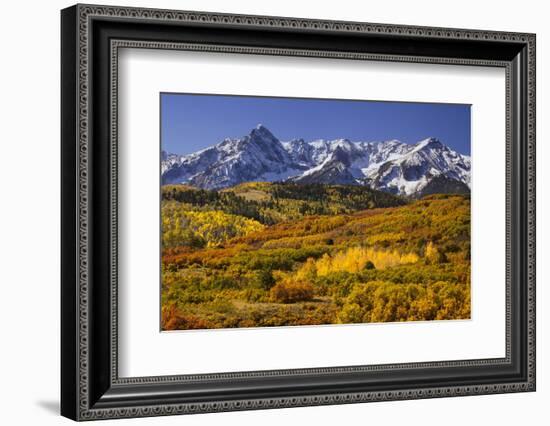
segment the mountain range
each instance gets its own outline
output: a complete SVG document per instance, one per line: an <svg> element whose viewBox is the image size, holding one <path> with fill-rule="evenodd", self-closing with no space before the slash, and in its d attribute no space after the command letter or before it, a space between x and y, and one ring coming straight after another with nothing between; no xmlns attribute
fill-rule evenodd
<svg viewBox="0 0 550 426"><path fill-rule="evenodd" d="M454 151L436 138L428 138L411 145L395 140L367 142L344 139L307 141L300 139L281 141L266 127L260 124L247 135L241 138L227 138L215 145L187 155L180 155L161 151L161 184L185 183L202 189L220 189L251 181L288 181L307 184L317 183L328 184L363 185L392 194L415 197L436 193L468 193L470 189L471 158Z"/></svg>

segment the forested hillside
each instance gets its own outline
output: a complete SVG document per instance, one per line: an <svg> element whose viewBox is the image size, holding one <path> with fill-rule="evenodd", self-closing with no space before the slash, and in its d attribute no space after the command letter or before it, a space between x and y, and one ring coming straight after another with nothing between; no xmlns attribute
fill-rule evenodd
<svg viewBox="0 0 550 426"><path fill-rule="evenodd" d="M419 200L407 203L401 198L359 186L304 185L289 183L247 183L219 191L200 190L181 185L170 185L162 187L162 328L166 330L204 328L248 327L449 319L470 318L470 201L468 195L431 195Z"/></svg>

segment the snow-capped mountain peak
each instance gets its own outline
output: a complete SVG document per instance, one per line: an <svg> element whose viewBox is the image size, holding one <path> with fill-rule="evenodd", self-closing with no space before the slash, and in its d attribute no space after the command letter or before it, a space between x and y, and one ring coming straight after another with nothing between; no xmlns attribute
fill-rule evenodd
<svg viewBox="0 0 550 426"><path fill-rule="evenodd" d="M419 195L425 188L433 192L440 189L468 191L470 182L470 157L457 153L442 143L439 139L431 137L413 144L408 144L395 140L368 142L345 139L307 141L297 138L282 143L265 125L259 124L242 138L226 138L218 144L191 154L180 156L163 152L161 156L162 183L184 183L207 189L217 189L231 186L248 181L280 181L289 180L306 183L349 184L367 185L371 188L402 195Z"/></svg>
<svg viewBox="0 0 550 426"><path fill-rule="evenodd" d="M431 148L436 149L443 148L444 146L439 140L439 139L432 137L431 137L420 141L415 144L415 150L419 150L427 148Z"/></svg>
<svg viewBox="0 0 550 426"><path fill-rule="evenodd" d="M256 127L251 130L250 134L251 136L255 135L260 137L274 140L278 140L271 132L268 128L263 125L263 124L259 123Z"/></svg>

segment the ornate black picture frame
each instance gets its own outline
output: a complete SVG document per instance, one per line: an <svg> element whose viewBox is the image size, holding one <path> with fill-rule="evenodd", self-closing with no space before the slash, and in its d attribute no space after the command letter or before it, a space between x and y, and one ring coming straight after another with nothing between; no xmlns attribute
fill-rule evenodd
<svg viewBox="0 0 550 426"><path fill-rule="evenodd" d="M61 301L62 339L61 414L75 420L86 420L377 401L529 391L535 391L535 35L517 33L237 15L86 5L76 5L61 11L62 97L62 268ZM194 375L124 378L118 377L117 278L117 51L122 47L189 50L351 59L503 67L506 71L507 134L506 197L506 354L505 358L422 363L352 366Z"/></svg>

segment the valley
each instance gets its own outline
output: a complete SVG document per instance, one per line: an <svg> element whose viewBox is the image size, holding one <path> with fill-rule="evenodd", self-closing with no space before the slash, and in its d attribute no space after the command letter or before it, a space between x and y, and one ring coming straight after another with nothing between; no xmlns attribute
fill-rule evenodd
<svg viewBox="0 0 550 426"><path fill-rule="evenodd" d="M280 182L247 182L217 189L205 189L186 184L163 185L162 193L162 330L171 330L280 326L464 319L470 318L470 194L434 194L413 198L393 195L361 185Z"/></svg>

